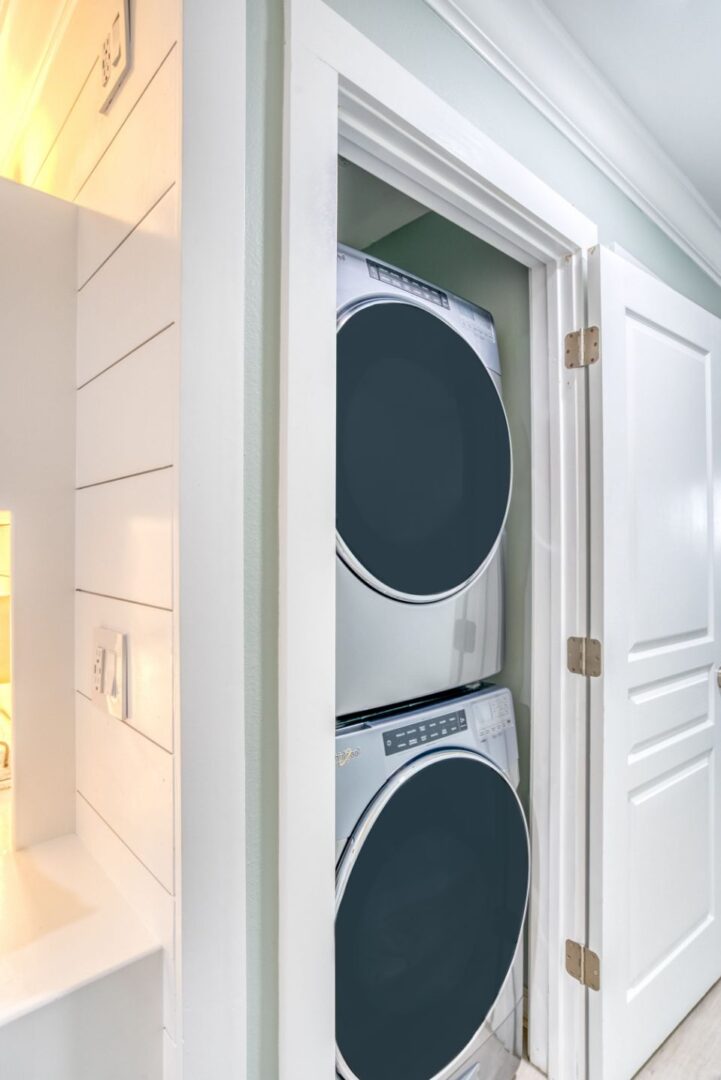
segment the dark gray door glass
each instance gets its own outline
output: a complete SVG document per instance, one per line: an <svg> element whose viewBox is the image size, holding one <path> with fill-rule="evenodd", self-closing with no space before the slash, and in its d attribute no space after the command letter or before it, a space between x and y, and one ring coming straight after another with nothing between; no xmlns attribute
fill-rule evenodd
<svg viewBox="0 0 721 1080"><path fill-rule="evenodd" d="M492 379L478 355L446 322L414 304L381 301L359 309L339 329L337 341L337 526L340 537L360 565L386 588L416 598L429 597L457 589L477 572L495 545L505 517L511 482L511 448L504 410Z"/></svg>
<svg viewBox="0 0 721 1080"><path fill-rule="evenodd" d="M428 756L433 762L408 778L388 801L359 852L349 876L336 918L336 1039L343 1058L358 1080L430 1080L464 1050L486 1018L509 971L522 929L528 885L529 861L526 829L520 805L509 783L481 757L456 757L440 753Z"/></svg>

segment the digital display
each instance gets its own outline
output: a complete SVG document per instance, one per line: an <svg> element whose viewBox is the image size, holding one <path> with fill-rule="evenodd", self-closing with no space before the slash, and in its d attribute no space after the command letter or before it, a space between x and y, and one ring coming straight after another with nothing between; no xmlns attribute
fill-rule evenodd
<svg viewBox="0 0 721 1080"><path fill-rule="evenodd" d="M394 286L425 300L429 301L447 309L450 307L447 295L438 289L401 272L394 270L370 260L366 260L370 276L375 279Z"/></svg>
<svg viewBox="0 0 721 1080"><path fill-rule="evenodd" d="M383 734L384 748L386 756L421 747L458 733L466 731L468 727L465 710L460 710L432 719L428 719L416 722Z"/></svg>

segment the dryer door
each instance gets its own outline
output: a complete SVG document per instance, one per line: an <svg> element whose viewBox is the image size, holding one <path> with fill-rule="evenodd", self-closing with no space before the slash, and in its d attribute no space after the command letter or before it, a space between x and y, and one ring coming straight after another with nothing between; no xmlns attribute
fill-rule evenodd
<svg viewBox="0 0 721 1080"><path fill-rule="evenodd" d="M472 347L442 318L411 302L380 298L352 308L340 321L337 340L337 531L339 552L352 570L380 592L409 602L426 602L447 597L470 583L485 567L499 543L511 496L511 451L509 431L501 399L487 368Z"/></svg>
<svg viewBox="0 0 721 1080"><path fill-rule="evenodd" d="M400 770L384 787L361 820L338 867L336 903L336 1029L338 1074L349 1080L430 1080L451 1074L482 1027L510 971L522 930L529 885L529 849L526 822L516 792L503 774L487 759L468 751L450 749L428 754Z"/></svg>

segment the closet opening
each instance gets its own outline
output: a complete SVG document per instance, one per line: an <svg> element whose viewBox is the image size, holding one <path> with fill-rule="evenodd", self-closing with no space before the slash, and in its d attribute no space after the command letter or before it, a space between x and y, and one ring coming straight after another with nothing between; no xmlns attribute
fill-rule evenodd
<svg viewBox="0 0 721 1080"><path fill-rule="evenodd" d="M338 166L336 558L336 1065L340 1076L448 1070L449 1077L486 1064L489 1053L520 1058L524 1049L528 940L523 921L529 886L532 577L530 280L528 267L342 156ZM408 1063L407 1041L399 1035L392 1002L402 999L412 1004L418 1061ZM494 829L474 831L467 823L493 819ZM433 982L442 967L445 973L442 989Z"/></svg>
<svg viewBox="0 0 721 1080"><path fill-rule="evenodd" d="M541 1071L555 1071L559 1059L585 1045L575 988L558 967L566 938L582 941L585 895L576 854L584 854L579 831L586 792L579 781L586 751L577 718L583 702L565 663L565 640L573 626L584 625L586 588L576 552L585 493L574 483L579 474L577 382L561 378L564 336L581 325L583 253L599 239L593 224L368 40L329 17L317 35L298 19L288 45L290 87L313 87L297 95L285 129L280 443L280 873L288 895L279 895L281 1073L299 1051L319 1074L338 1008L338 951L333 947L344 888L350 901L371 895L353 888L365 844L339 869L350 839L393 837L380 788L390 797L386 807L399 807L398 796L384 786L397 773L398 791L409 793L410 825L402 846L412 858L423 803L416 781L400 782L406 752L430 740L432 720L439 754L477 750L479 742L512 732L517 702L498 679L525 629L533 659L528 702L518 701L517 737L523 742L523 705L531 718L531 768L524 748L533 854L529 917L528 1056ZM531 402L528 482L533 516L521 539L530 547L521 631L498 632L497 610L488 627L481 621L511 541L481 545L482 436L501 430L487 394L489 425L471 424L489 382L498 385L507 418L506 442L511 444L511 402L506 407L499 303L465 293L466 283L445 280L441 261L466 232L495 250L471 258L474 269L500 252L518 263L507 268L526 281ZM504 836L518 830L520 755L495 760L504 787L494 788L487 773L465 773L485 782L443 783L441 773L426 774L456 801L502 790ZM467 1014L452 1040L429 1050L437 1075L489 1072L480 1049L493 1044L485 1020L476 1032ZM398 239L393 234L438 224L424 210L462 229L405 265L364 248ZM448 883L458 882L465 856L450 866L450 853L480 848L445 825L491 819L444 811L426 823ZM444 698L439 706L428 684L438 682L440 653L413 645L419 636L431 639L439 622L419 633L424 613L460 609L439 631L446 644L446 670L437 692L471 686L472 703ZM511 1010L498 998L492 1029L517 1061L522 1034L523 971L513 964L515 978ZM381 229L365 236L348 232L340 155L373 178L353 173L372 225L381 215ZM387 911L402 963L383 966L383 948L358 950L358 958L372 965L354 985L366 985L422 962L414 952L403 953L402 927ZM453 918L418 919L439 934L434 944L421 935L443 957L457 989L453 959L468 953L466 937L453 935ZM363 347L362 330L388 322L407 331L398 335L403 349ZM383 676L349 691L340 674L376 653ZM418 421L397 430L412 436L393 447L393 419L403 406L404 369ZM386 849L397 887L385 876L376 899L393 906L404 876L392 843ZM427 981L414 981L415 1031L430 1039L435 1029L422 1018ZM374 386L393 368L385 405L374 420L381 437L373 439ZM436 573L424 580L412 555L434 548L454 559L433 557ZM486 853L503 856L503 850L520 854L507 879L524 880L523 844L511 843ZM417 903L416 917L442 874L425 875L426 894L414 887L405 898ZM350 265L360 274L343 301L336 290ZM395 633L395 647L380 648L392 625L414 624L414 633ZM415 475L435 482L405 489L415 461L424 465ZM503 662L488 654L488 643L503 637L506 650ZM404 204L409 218L388 220L387 205ZM515 888L509 924L522 939ZM389 725L390 747L363 709ZM475 351L483 360L469 366L469 326L478 340ZM381 181L394 192L387 202L368 193ZM485 655L475 688L465 670ZM456 347L428 349L455 329ZM340 792L356 787L341 822ZM500 944L501 936L477 935L473 946ZM446 379L442 358L454 354L454 380ZM336 1071L352 1076L353 1060L342 1064L337 1043ZM402 490L382 514L384 491ZM423 516L423 492L433 495L433 512ZM370 929L384 904L369 905ZM394 1057L384 1075L402 1077ZM368 618L368 611L394 611L390 618ZM469 566L469 549L482 556L481 565ZM361 630L369 649L351 647ZM346 1015L355 1015L352 979ZM344 430L348 454L337 468ZM394 715L377 717L385 698ZM496 469L497 495L507 473ZM389 1035L402 1044L401 1025Z"/></svg>

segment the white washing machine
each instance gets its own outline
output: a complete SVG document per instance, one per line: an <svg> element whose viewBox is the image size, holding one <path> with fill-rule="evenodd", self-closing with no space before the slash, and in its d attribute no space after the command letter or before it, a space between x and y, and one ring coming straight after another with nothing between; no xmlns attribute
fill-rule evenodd
<svg viewBox="0 0 721 1080"><path fill-rule="evenodd" d="M503 624L502 536L511 497L512 465L510 434L501 396L500 363L493 319L489 313L437 287L347 247L338 248L337 399L337 630L336 713L340 716L411 700L478 681L500 671L502 664Z"/></svg>
<svg viewBox="0 0 721 1080"><path fill-rule="evenodd" d="M340 728L336 737L336 1072L344 1080L508 1080L515 1075L522 1051L523 989L522 933L529 890L529 838L524 814L517 795L518 769L516 734L511 694L502 688L454 695L429 707L393 711Z"/></svg>

